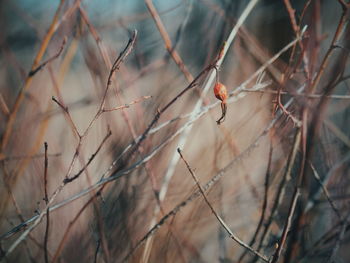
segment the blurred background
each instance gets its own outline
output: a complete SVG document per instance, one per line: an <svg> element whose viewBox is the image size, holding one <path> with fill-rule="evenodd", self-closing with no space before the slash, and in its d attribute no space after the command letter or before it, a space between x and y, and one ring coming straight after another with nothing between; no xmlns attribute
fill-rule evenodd
<svg viewBox="0 0 350 263"><path fill-rule="evenodd" d="M348 26L349 9L345 0L272 1L186 0L171 1L65 0L58 1L16 0L0 0L0 120L1 143L0 224L0 257L5 262L263 262L261 258L231 239L199 192L190 172L195 173L212 207L236 236L255 251L270 259L281 247L278 262L349 262L349 194L350 100L348 57L350 38ZM225 120L220 126L216 121L221 117L221 107L213 92L215 81L223 82L231 96ZM218 71L213 68L222 47L245 10L249 10L233 42L225 43L228 50ZM135 44L130 45L130 53L115 71L109 87L108 80L113 64L132 38L134 29L137 33ZM11 253L7 253L11 246L41 213L42 220ZM303 37L267 64L270 59L303 32ZM164 107L194 80L195 84L163 111ZM46 193L53 210L46 217ZM179 146L190 170L177 151ZM295 198L296 185L302 194ZM100 183L107 178L114 178L107 183ZM48 145L45 159L44 141ZM63 180L76 176L70 183ZM289 233L283 240L284 229ZM267 62L263 70L255 72ZM214 81L208 78L218 74Z"/></svg>

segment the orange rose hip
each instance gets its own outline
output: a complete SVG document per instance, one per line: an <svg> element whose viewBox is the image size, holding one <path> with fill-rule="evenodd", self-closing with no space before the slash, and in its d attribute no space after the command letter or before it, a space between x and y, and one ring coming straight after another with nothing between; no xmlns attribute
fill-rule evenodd
<svg viewBox="0 0 350 263"><path fill-rule="evenodd" d="M222 116L221 117L217 122L218 125L222 123L225 119L227 108L227 106L226 101L228 96L227 91L227 89L225 85L219 82L217 82L214 87L214 93L215 97L221 101Z"/></svg>

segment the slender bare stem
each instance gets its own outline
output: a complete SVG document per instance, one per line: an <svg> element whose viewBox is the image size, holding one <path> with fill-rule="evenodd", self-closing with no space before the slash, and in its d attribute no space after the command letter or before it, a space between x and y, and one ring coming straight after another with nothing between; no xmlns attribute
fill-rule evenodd
<svg viewBox="0 0 350 263"><path fill-rule="evenodd" d="M46 141L44 144L45 148L45 152L44 171L44 189L45 195L44 199L47 206L49 200L48 199L48 193L47 189L48 185L48 181L47 177L48 171L48 157L47 153L48 149L48 145ZM50 216L49 208L47 208L46 215L46 225L44 241L44 249L45 263L47 263L49 262L48 253L48 246L49 226L49 221L50 219L49 214Z"/></svg>
<svg viewBox="0 0 350 263"><path fill-rule="evenodd" d="M244 242L234 234L223 220L217 213L213 207L210 203L208 199L195 174L188 163L185 159L182 153L180 148L177 149L177 150L181 158L184 162L199 190L201 195L210 209L211 211L219 222L220 224L225 230L228 233L229 237L239 244L241 246L249 251L253 254L257 256L261 259L266 262L269 262L268 258L257 251Z"/></svg>
<svg viewBox="0 0 350 263"><path fill-rule="evenodd" d="M30 71L28 75L30 77L34 76L37 73L42 69L49 63L58 58L61 54L67 41L67 37L64 37L64 38L60 47L57 53L53 56L48 59L35 68Z"/></svg>

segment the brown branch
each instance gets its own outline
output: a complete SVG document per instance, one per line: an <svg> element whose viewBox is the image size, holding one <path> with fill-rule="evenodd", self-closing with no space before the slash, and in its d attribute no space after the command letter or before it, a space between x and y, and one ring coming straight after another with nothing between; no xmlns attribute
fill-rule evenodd
<svg viewBox="0 0 350 263"><path fill-rule="evenodd" d="M148 134L151 129L158 121L162 114L166 111L182 96L197 85L197 81L201 78L208 72L212 69L215 68L216 61L215 59L214 63L209 65L200 72L189 85L185 88L172 99L162 108L158 110L155 116L143 133L140 137L140 138L135 145L133 149L133 150L130 151L129 156L132 156L134 153L140 146L143 141L147 138Z"/></svg>
<svg viewBox="0 0 350 263"><path fill-rule="evenodd" d="M344 0L338 0L339 3L342 7L344 11L345 11L345 10L350 8L350 3L348 3Z"/></svg>
<svg viewBox="0 0 350 263"><path fill-rule="evenodd" d="M227 225L222 219L216 212L212 206L207 198L203 188L201 186L195 174L188 163L184 158L180 149L179 147L177 150L181 158L184 162L191 175L197 186L199 190L201 195L210 209L211 211L219 222L220 224L225 230L228 233L229 237L239 244L241 246L260 258L262 260L266 262L270 262L268 258L257 251L256 251L251 247L242 241L241 239L234 235Z"/></svg>
<svg viewBox="0 0 350 263"><path fill-rule="evenodd" d="M107 133L99 145L97 149L91 156L86 164L80 169L78 173L71 177L66 177L63 182L66 184L71 182L75 180L84 172L94 159L101 149L103 145L111 135L112 134L110 129L108 127L108 131Z"/></svg>
<svg viewBox="0 0 350 263"><path fill-rule="evenodd" d="M299 173L294 190L291 201L289 209L288 214L283 230L282 235L275 251L274 255L273 255L271 263L276 263L278 260L281 254L283 248L285 244L287 237L287 235L291 227L292 219L294 215L295 210L300 194L301 189L302 173ZM286 173L286 178L290 178L291 171L294 165L298 148L300 145L302 130L300 127L296 132L294 144L291 153L290 158L288 162Z"/></svg>
<svg viewBox="0 0 350 263"><path fill-rule="evenodd" d="M49 63L58 58L61 54L67 41L67 37L64 37L64 38L60 47L58 51L55 55L48 59L38 66L30 71L28 75L30 77L32 77L38 72L42 69Z"/></svg>
<svg viewBox="0 0 350 263"><path fill-rule="evenodd" d="M109 89L112 83L112 79L116 71L119 70L120 65L124 62L125 58L129 55L133 48L134 47L137 36L137 31L135 30L134 29L133 34L126 46L124 50L120 53L118 57L113 64L108 77L107 84L102 100L99 112L100 111L104 108L106 97Z"/></svg>
<svg viewBox="0 0 350 263"><path fill-rule="evenodd" d="M47 175L48 169L48 157L47 153L48 149L48 145L46 141L44 144L45 150L44 170L44 190L45 194L44 199L47 206L49 200L48 199L47 185L48 185ZM49 208L47 208L46 215L46 224L44 240L44 251L45 263L47 263L49 262L48 255L48 245L49 227L49 219L50 221L49 212Z"/></svg>
<svg viewBox="0 0 350 263"><path fill-rule="evenodd" d="M28 76L25 81L24 85L17 96L15 102L8 119L1 143L1 151L4 151L6 147L10 137L17 113L24 98L24 94L29 88L33 79L32 76ZM65 0L61 0L59 5L53 18L50 26L45 36L42 41L41 45L32 65L31 70L35 69L38 65L44 54L53 35L58 28L59 20L59 15L64 5Z"/></svg>
<svg viewBox="0 0 350 263"><path fill-rule="evenodd" d="M293 9L289 0L284 0L284 3L286 7L291 21L292 27L295 33L298 33L299 31L299 26L297 24L295 17L295 9Z"/></svg>
<svg viewBox="0 0 350 263"><path fill-rule="evenodd" d="M72 129L77 137L78 137L80 141L82 136L79 132L70 114L69 109L68 107L63 104L63 102L61 102L53 96L52 97L52 101L54 101L64 112L67 118Z"/></svg>
<svg viewBox="0 0 350 263"><path fill-rule="evenodd" d="M156 9L153 4L152 0L145 0L145 3L157 27L164 42L166 50L167 50L177 65L183 73L189 83L193 81L193 77L186 67L181 58L177 52L172 46L172 43L163 23L162 22L160 17Z"/></svg>
<svg viewBox="0 0 350 263"><path fill-rule="evenodd" d="M152 98L152 96L143 96L133 101L128 103L121 106L115 107L116 108L106 109L101 110L104 112L109 112L123 109L128 108L132 105L140 102L144 100Z"/></svg>
<svg viewBox="0 0 350 263"><path fill-rule="evenodd" d="M8 116L10 113L10 111L7 105L7 104L4 99L2 93L0 93L0 107L5 116Z"/></svg>
<svg viewBox="0 0 350 263"><path fill-rule="evenodd" d="M339 22L335 33L331 42L330 46L327 51L325 56L324 57L316 76L313 82L311 83L310 90L311 93L315 91L323 74L325 69L327 66L333 50L334 50L336 43L339 39L343 30L343 29L346 24L349 8L349 4L346 3L342 0L338 0L338 1L341 5L343 9L343 11Z"/></svg>
<svg viewBox="0 0 350 263"><path fill-rule="evenodd" d="M342 217L339 211L339 209L337 209L332 199L331 198L329 193L326 187L323 183L317 171L310 161L309 164L313 172L313 174L316 180L320 185L325 196L331 207L339 219L340 220L342 220Z"/></svg>
<svg viewBox="0 0 350 263"><path fill-rule="evenodd" d="M290 230L292 222L292 219L295 211L296 205L298 201L300 194L300 188L297 186L296 186L292 197L292 201L289 209L287 218L283 231L280 241L277 246L277 248L272 258L272 259L271 263L274 263L278 262L280 256L285 243L287 238L287 235Z"/></svg>

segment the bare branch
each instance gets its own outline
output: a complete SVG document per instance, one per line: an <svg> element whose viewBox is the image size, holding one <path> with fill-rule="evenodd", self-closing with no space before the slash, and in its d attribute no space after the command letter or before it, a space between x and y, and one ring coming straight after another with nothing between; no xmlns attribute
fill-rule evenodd
<svg viewBox="0 0 350 263"><path fill-rule="evenodd" d="M105 109L101 110L104 112L108 112L115 111L123 109L128 108L132 105L140 102L144 100L152 98L152 96L143 96L135 100L124 105L109 109Z"/></svg>
<svg viewBox="0 0 350 263"><path fill-rule="evenodd" d="M80 169L78 173L71 177L68 177L63 180L64 184L70 183L71 182L75 180L84 172L94 159L101 149L104 144L111 135L112 134L108 127L108 131L107 133L100 144L99 145L97 149L91 156L86 164Z"/></svg>
<svg viewBox="0 0 350 263"><path fill-rule="evenodd" d="M107 84L105 90L100 107L99 111L100 110L101 112L104 107L105 103L107 94L110 87L112 83L112 79L116 71L119 70L120 65L124 62L125 58L129 55L133 48L135 44L137 35L137 30L135 30L134 29L133 34L126 46L124 50L120 53L118 58L117 58L113 64L108 77Z"/></svg>
<svg viewBox="0 0 350 263"><path fill-rule="evenodd" d="M0 93L0 107L5 116L8 116L10 113L10 111L7 105L7 104L4 99L2 93Z"/></svg>
<svg viewBox="0 0 350 263"><path fill-rule="evenodd" d="M193 81L193 77L186 67L181 58L177 52L173 47L169 36L166 30L156 9L153 4L152 0L145 0L146 5L152 17L155 22L157 27L164 42L165 46L166 49L169 53L188 81L188 82L192 82Z"/></svg>
<svg viewBox="0 0 350 263"><path fill-rule="evenodd" d="M336 207L332 199L331 198L329 193L326 187L323 183L317 171L314 166L310 163L309 163L311 168L313 172L313 174L315 178L320 185L327 200L335 213L340 220L342 220L342 217L339 210Z"/></svg>
<svg viewBox="0 0 350 263"><path fill-rule="evenodd" d="M216 212L212 206L207 198L203 188L201 186L195 174L188 163L184 158L180 149L179 147L177 150L181 158L184 162L199 190L201 195L209 207L211 211L219 222L220 224L225 230L228 233L229 237L239 244L241 246L249 251L253 254L257 256L261 259L266 262L269 262L268 258L257 251L256 251L244 242L234 234L233 233L227 225L222 219Z"/></svg>
<svg viewBox="0 0 350 263"><path fill-rule="evenodd" d="M48 203L48 195L47 188L48 182L47 178L48 166L48 155L47 157L48 145L46 141L44 145L45 147L45 152L44 171L44 189L45 195L44 199L47 206ZM44 241L44 251L45 263L47 263L49 262L48 253L48 245L49 227L49 219L50 221L49 212L49 208L47 208L46 215L46 225Z"/></svg>
<svg viewBox="0 0 350 263"><path fill-rule="evenodd" d="M337 239L336 243L335 244L331 254L327 262L327 263L331 263L335 262L334 259L336 254L340 247L341 243L343 240L344 239L346 230L349 222L350 216L350 214L348 214L345 220L343 220Z"/></svg>
<svg viewBox="0 0 350 263"><path fill-rule="evenodd" d="M34 76L34 75L46 66L46 65L54 60L60 56L62 52L67 41L67 37L64 37L64 38L60 47L57 53L53 56L42 63L34 69L31 70L28 75L30 77Z"/></svg>

